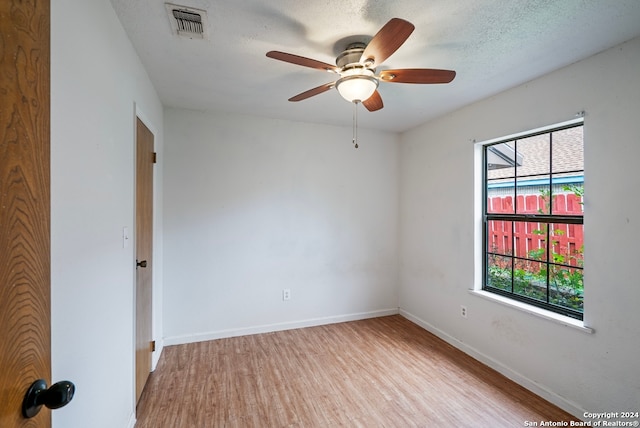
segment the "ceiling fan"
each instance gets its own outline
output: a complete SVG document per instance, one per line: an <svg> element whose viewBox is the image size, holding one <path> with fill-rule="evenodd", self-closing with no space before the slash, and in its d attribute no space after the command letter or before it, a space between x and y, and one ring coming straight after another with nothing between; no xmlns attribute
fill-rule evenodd
<svg viewBox="0 0 640 428"><path fill-rule="evenodd" d="M399 18L391 18L367 44L361 42L351 43L336 57L336 66L320 61L288 53L277 51L271 51L267 53L267 57L294 64L335 73L341 76L337 80L303 92L289 99L293 102L300 101L325 92L335 87L343 98L350 102L361 103L371 112L383 109L382 99L377 89L380 82L426 84L450 83L455 77L456 72L451 70L429 69L402 69L382 70L377 76L375 68L393 54L408 38L415 28L410 22Z"/></svg>

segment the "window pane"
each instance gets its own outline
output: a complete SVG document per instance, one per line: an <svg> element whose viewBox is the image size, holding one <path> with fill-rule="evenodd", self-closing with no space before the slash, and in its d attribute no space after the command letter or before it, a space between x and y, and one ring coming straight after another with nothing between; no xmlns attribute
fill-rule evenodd
<svg viewBox="0 0 640 428"><path fill-rule="evenodd" d="M515 175L515 170L514 166L520 162L518 157L515 151L513 142L502 143L491 145L486 147L486 155L485 155L487 171L487 180L508 179L512 179Z"/></svg>
<svg viewBox="0 0 640 428"><path fill-rule="evenodd" d="M488 255L487 272L487 278L486 283L487 287L492 287L507 291L511 291L512 279L512 258L508 257L493 255Z"/></svg>
<svg viewBox="0 0 640 428"><path fill-rule="evenodd" d="M549 133L525 138L516 141L516 150L522 157L521 165L516 166L517 186L517 195L516 212L520 214L549 214L550 180L550 173L551 163Z"/></svg>
<svg viewBox="0 0 640 428"><path fill-rule="evenodd" d="M549 177L538 179L535 180L536 185L519 185L517 189L517 214L549 214L550 202L550 194ZM528 182L524 181L521 184Z"/></svg>
<svg viewBox="0 0 640 428"><path fill-rule="evenodd" d="M584 150L583 139L583 127L579 126L558 131L552 132L552 143L553 173L556 174L566 172L584 171L584 159L583 154Z"/></svg>
<svg viewBox="0 0 640 428"><path fill-rule="evenodd" d="M547 276L546 263L536 262L528 260L517 260L515 264L514 277L514 293L545 302L547 298Z"/></svg>
<svg viewBox="0 0 640 428"><path fill-rule="evenodd" d="M550 272L549 287L550 303L556 304L565 307L581 312L583 312L583 293L584 289L583 280L583 273L582 269L576 268L569 268L551 264L549 268Z"/></svg>
<svg viewBox="0 0 640 428"><path fill-rule="evenodd" d="M583 204L584 188L582 180L582 175L570 177L566 175L562 177L554 177L553 194L553 215L583 215Z"/></svg>
<svg viewBox="0 0 640 428"><path fill-rule="evenodd" d="M583 126L575 127L553 132L552 137L553 191L554 195L553 214L564 215L583 215L582 201L584 193L583 179L584 175L584 161Z"/></svg>
<svg viewBox="0 0 640 428"><path fill-rule="evenodd" d="M515 166L518 161L514 148L512 147L513 143L501 143L486 147L485 157L486 161L487 185L487 213L503 213L514 214L514 197L515 193L514 188Z"/></svg>
<svg viewBox="0 0 640 428"><path fill-rule="evenodd" d="M546 235L547 225L543 223L523 222L514 222L515 236L515 256L517 257L530 259L538 261L547 261L546 246Z"/></svg>
<svg viewBox="0 0 640 428"><path fill-rule="evenodd" d="M505 214L514 214L514 196L513 198L514 190L512 181L509 187L488 188L487 205L487 213L496 214L504 213Z"/></svg>
<svg viewBox="0 0 640 428"><path fill-rule="evenodd" d="M550 151L550 139L549 134L542 134L516 140L515 148L517 152L521 157L521 164L517 165L516 174L519 179L523 178L532 179L549 176L551 164Z"/></svg>
<svg viewBox="0 0 640 428"><path fill-rule="evenodd" d="M509 255L513 254L512 233L512 222L506 221L491 220L487 222L487 252L496 253L505 255Z"/></svg>
<svg viewBox="0 0 640 428"><path fill-rule="evenodd" d="M580 224L560 224L556 223L550 225L551 229L550 234L551 251L553 260L552 262L560 264L564 264L572 266L583 267L584 233L584 226Z"/></svg>

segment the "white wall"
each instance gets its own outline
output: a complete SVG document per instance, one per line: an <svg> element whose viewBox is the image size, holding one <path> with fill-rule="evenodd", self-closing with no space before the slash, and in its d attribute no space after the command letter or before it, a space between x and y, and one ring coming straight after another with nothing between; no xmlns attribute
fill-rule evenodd
<svg viewBox="0 0 640 428"><path fill-rule="evenodd" d="M52 381L67 379L76 383L76 395L68 406L53 412L53 426L61 428L111 428L132 425L134 412L134 376L133 317L135 244L134 201L134 138L136 109L155 133L156 148L161 152L163 139L163 113L161 104L143 68L108 1L59 0L52 3L51 29L51 143L52 237ZM157 263L155 272L156 298L160 298L162 279L161 263ZM155 256L162 258L162 235L157 232L155 239ZM122 247L122 229L127 226L132 239L127 249ZM162 228L160 200L156 200L156 228ZM161 171L156 171L156 196L162 193ZM156 321L154 336L162 336L161 329ZM156 313L160 309L156 299Z"/></svg>
<svg viewBox="0 0 640 428"><path fill-rule="evenodd" d="M351 143L352 129L227 114L168 109L165 113L165 193L164 197L165 289L164 328L167 344L294 327L397 312L397 217L398 137L394 134L360 131L360 149L355 149ZM292 299L284 303L281 291L286 288L291 289Z"/></svg>
<svg viewBox="0 0 640 428"><path fill-rule="evenodd" d="M640 401L640 372L636 361L640 351L640 278L637 267L638 244L640 240L640 173L640 39L636 39L590 58L420 126L401 137L400 173L401 275L400 306L403 313L470 353L580 417L587 411L619 411L637 409ZM595 329L595 334L589 334L486 300L468 292L474 284L474 225L474 139L480 141L567 120L580 110L585 110L585 324ZM459 315L461 303L468 307L468 320Z"/></svg>

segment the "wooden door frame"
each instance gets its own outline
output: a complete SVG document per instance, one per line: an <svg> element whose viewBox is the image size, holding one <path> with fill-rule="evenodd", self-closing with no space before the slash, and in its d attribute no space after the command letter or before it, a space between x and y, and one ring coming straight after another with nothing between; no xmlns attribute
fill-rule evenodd
<svg viewBox="0 0 640 428"><path fill-rule="evenodd" d="M132 320L132 347L133 359L132 376L133 406L135 410L137 404L136 365L136 358L137 334L136 329L137 317L137 298L136 294L137 280L135 265L135 261L137 244L137 214L136 210L137 160L137 120L140 120L151 133L154 139L154 150L156 150L158 131L149 118L139 106L137 103L134 103L133 128L133 187L134 191L133 200L133 229L130 235L132 242L132 252L134 267L132 275L133 279L133 285L132 289L133 299L132 311L133 315ZM152 310L151 319L151 334L152 340L156 341L156 333L155 322L157 315L157 308L154 304L157 286L156 285L156 262L151 264L152 288L152 297L151 306ZM153 238L152 251L155 257L156 240L155 238L157 210L156 198L157 176L156 167L153 171L152 205L153 209L152 234ZM151 371L154 372L157 361L156 355L161 350L157 348L152 352L151 365Z"/></svg>

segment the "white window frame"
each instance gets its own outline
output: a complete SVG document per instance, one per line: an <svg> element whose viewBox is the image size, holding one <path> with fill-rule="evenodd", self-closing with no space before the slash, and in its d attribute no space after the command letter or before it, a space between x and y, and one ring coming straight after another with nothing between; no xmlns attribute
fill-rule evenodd
<svg viewBox="0 0 640 428"><path fill-rule="evenodd" d="M549 132L555 129L575 125L584 124L584 112L577 113L575 118L567 121L556 123L538 128L481 141L473 140L474 146L474 279L473 287L468 291L474 295L513 309L525 312L538 317L570 327L574 328L586 333L594 333L594 329L587 326L586 315L580 320L500 295L483 290L484 266L484 238L483 234L484 198L484 147L494 143L521 138L533 134Z"/></svg>

